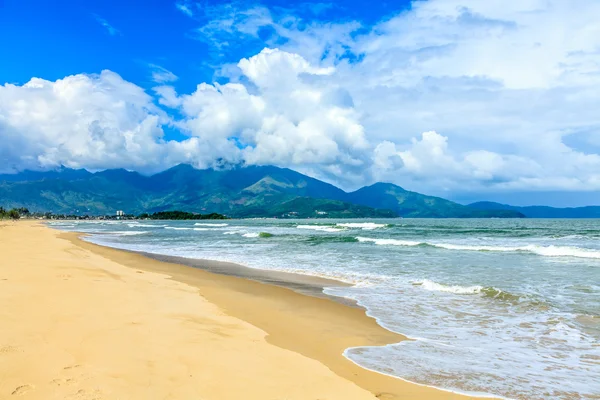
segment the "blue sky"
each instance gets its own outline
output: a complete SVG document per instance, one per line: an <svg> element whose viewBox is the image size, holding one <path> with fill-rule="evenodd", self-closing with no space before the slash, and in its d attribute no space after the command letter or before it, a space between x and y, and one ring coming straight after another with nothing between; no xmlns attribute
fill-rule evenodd
<svg viewBox="0 0 600 400"><path fill-rule="evenodd" d="M211 46L196 38L195 30L208 18L197 9L226 3L218 2L179 2L167 0L133 1L69 1L51 2L40 0L4 0L4 7L0 9L0 37L7 38L0 43L0 50L9 55L0 67L1 82L24 84L33 77L40 77L52 81L80 73L96 73L105 69L117 72L126 80L148 89L155 85L151 78L152 69L149 64L158 65L176 73L179 79L172 84L179 92L191 92L199 82L210 82L216 79L215 68L224 63L236 62L242 58L251 56L263 49L264 43L258 40L240 42L240 46L233 46L222 54L215 54ZM240 6L260 4L270 8L293 8L293 14L308 20L360 20L367 26L411 5L409 1L386 2L375 2L366 7L363 1L354 0L331 3L303 1L294 2L278 0L262 3L239 2ZM194 17L188 16L177 7L187 4L196 12Z"/></svg>
<svg viewBox="0 0 600 400"><path fill-rule="evenodd" d="M439 0L379 2L345 1L330 2L248 1L226 2L184 0L164 1L71 1L5 0L0 7L0 139L0 172L54 168L60 165L93 170L120 167L151 173L184 161L203 168L226 164L272 164L289 167L351 190L376 181L389 181L410 189L467 202L482 199L524 204L582 205L600 202L600 116L596 109L600 99L600 30L594 16L600 14L600 4L593 0L576 0L576 5L560 0L530 0L519 2L464 0Z"/></svg>

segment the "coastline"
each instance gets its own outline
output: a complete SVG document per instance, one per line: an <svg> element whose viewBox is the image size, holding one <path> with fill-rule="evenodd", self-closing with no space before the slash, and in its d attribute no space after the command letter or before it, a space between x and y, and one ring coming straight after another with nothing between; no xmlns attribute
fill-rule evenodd
<svg viewBox="0 0 600 400"><path fill-rule="evenodd" d="M467 396L411 383L362 368L343 356L344 350L351 347L385 345L406 339L381 327L359 307L319 293L323 286L342 283L324 279L284 273L271 274L271 271L257 270L227 263L175 258L150 258L146 255L97 245L80 239L81 234L61 232L39 224L24 221L16 224L27 235L34 231L42 232L46 238L53 236L58 243L66 243L65 254L69 254L82 264L90 264L90 259L95 260L90 270L103 270L110 264L110 274L123 273L133 280L148 279L149 275L168 285L184 286L199 300L205 301L228 317L249 325L263 333L264 346L271 351L284 351L295 360L285 366L291 369L307 360L317 363L310 368L318 377L322 366L334 376L326 379L338 378L342 388L357 392L343 394L340 388L334 390L335 396L325 398L436 399L465 399ZM272 386L275 376L264 376L264 382L253 382L261 388ZM280 385L295 387L304 379L298 376L296 382L281 380ZM312 398L306 393L294 396L286 392L281 394L295 399ZM247 392L244 398L265 398L263 393L255 397ZM157 288L152 293L160 297L165 294ZM201 323L203 330L212 329L209 323ZM335 386L330 382L324 388L333 390ZM182 262L195 263L194 268L180 263ZM235 398L224 395L210 398ZM0 384L0 399L4 393Z"/></svg>
<svg viewBox="0 0 600 400"><path fill-rule="evenodd" d="M205 259L195 259L151 253L121 249L116 249L122 251L129 252L160 261L172 264L177 264L202 270L210 273L229 276L246 279L265 284L277 286L290 289L300 294L327 299L353 307L364 309L351 299L328 295L322 291L327 287L337 287L350 286L350 284L345 282L329 278L272 270L258 269L245 266L237 263ZM79 234L77 239L81 240L88 234ZM104 246L93 243L101 247L112 248L109 246ZM87 243L92 243L87 241L82 240Z"/></svg>

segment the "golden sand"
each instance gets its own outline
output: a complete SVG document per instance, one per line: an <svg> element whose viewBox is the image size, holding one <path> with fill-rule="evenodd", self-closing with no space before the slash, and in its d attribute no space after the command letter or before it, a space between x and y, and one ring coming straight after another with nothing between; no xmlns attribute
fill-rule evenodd
<svg viewBox="0 0 600 400"><path fill-rule="evenodd" d="M398 342L403 338L380 327L360 309L323 298L307 296L289 289L237 277L220 275L176 264L157 261L137 254L101 247L79 240L75 234L62 233L33 222L0 222L0 399L181 399L214 400L239 399L281 400L420 399L462 399L466 397L413 384L362 369L341 355L347 347Z"/></svg>

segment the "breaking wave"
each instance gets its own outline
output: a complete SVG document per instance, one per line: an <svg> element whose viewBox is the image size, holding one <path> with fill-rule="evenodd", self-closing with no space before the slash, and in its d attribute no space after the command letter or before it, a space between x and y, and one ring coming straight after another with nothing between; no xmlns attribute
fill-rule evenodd
<svg viewBox="0 0 600 400"><path fill-rule="evenodd" d="M148 231L114 231L110 232L99 232L97 233L104 234L114 235L121 236L130 236L141 235L149 233Z"/></svg>
<svg viewBox="0 0 600 400"><path fill-rule="evenodd" d="M343 230L343 228L337 228L331 225L297 225L297 229L303 229L320 231L327 232L339 232Z"/></svg>
<svg viewBox="0 0 600 400"><path fill-rule="evenodd" d="M382 228L387 226L387 224L379 224L370 222L366 222L364 223L338 223L335 225L339 227L350 228L368 230L373 230L378 228Z"/></svg>
<svg viewBox="0 0 600 400"><path fill-rule="evenodd" d="M542 256L553 257L573 257L595 259L600 259L600 251L598 250L567 246L542 246L533 244L522 246L501 246L479 245L469 245L442 243L435 243L415 241L377 238L355 237L360 242L369 242L378 245L409 246L426 246L450 250L474 251L491 252L528 252Z"/></svg>
<svg viewBox="0 0 600 400"><path fill-rule="evenodd" d="M226 223L196 223L193 225L198 226L216 227L224 227L230 225Z"/></svg>
<svg viewBox="0 0 600 400"><path fill-rule="evenodd" d="M421 281L416 281L411 284L415 285L425 290L435 292L443 292L464 295L480 295L486 298L501 300L511 302L517 302L523 300L522 296L517 295L494 287L486 287L477 285L471 286L449 285L444 285L428 279L425 279ZM531 298L529 298L529 303L534 304Z"/></svg>

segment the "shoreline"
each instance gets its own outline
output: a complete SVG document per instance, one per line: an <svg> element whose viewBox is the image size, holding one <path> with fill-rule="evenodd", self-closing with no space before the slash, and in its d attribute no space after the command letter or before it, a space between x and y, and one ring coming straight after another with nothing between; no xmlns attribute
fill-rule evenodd
<svg viewBox="0 0 600 400"><path fill-rule="evenodd" d="M428 391L431 390L438 393L419 394L413 398L436 399L502 399L502 397L484 393L465 393L410 381L393 375L363 367L346 356L346 350L355 347L373 347L389 345L412 339L402 334L391 331L381 326L374 317L368 315L366 308L358 304L355 300L344 297L329 295L323 292L326 287L352 286L352 284L335 279L282 271L253 268L232 262L203 259L197 259L116 248L87 241L83 237L95 235L90 233L61 231L64 235L68 235L68 240L79 245L83 244L98 248L132 255L153 260L166 264L164 268L148 270L172 275L170 278L190 285L189 277L179 268L192 269L216 276L238 280L248 281L261 285L272 286L293 292L299 296L325 300L345 308L349 307L360 311L354 315L367 320L369 325L375 324L375 330L381 330L378 337L369 336L366 340L372 340L376 342L349 346L340 353L340 357L361 370L378 376L386 380L391 380L390 386L405 385L415 386ZM407 395L403 390L397 393L370 390L377 398L386 399L404 399ZM234 309L232 314L264 330L269 334L269 324L264 323L257 324L255 319L251 320L244 318L243 314ZM270 334L266 340L281 347L294 351L299 350L292 345L284 345L279 338L269 341ZM179 267L177 271L183 273L170 274L167 265ZM302 354L313 358L310 351L298 351ZM344 376L353 381L362 387L369 389L350 377ZM327 361L323 363L337 373ZM225 307L225 311L229 314L233 309ZM206 297L212 302L216 298L210 296ZM222 306L218 299L215 304Z"/></svg>
<svg viewBox="0 0 600 400"><path fill-rule="evenodd" d="M216 274L246 279L265 284L277 286L290 289L300 294L327 299L349 306L358 308L367 311L353 299L324 294L324 289L328 287L348 287L352 284L335 279L282 271L253 268L238 263L206 259L195 259L177 256L164 255L139 251L135 251L123 249L117 249L122 251L129 252L159 261L175 264L178 264ZM98 244L91 242L87 242L103 247L116 249L112 247Z"/></svg>
<svg viewBox="0 0 600 400"><path fill-rule="evenodd" d="M144 255L94 244L81 239L79 233L59 231L38 222L21 221L0 225L0 252L6 262L0 263L0 300L4 306L0 314L5 323L0 333L0 398L47 399L106 399L115 398L152 399L156 398L221 400L230 399L337 399L341 400L382 399L467 399L464 395L412 383L363 368L344 356L347 347L378 346L400 342L404 337L384 329L355 304L344 304L329 297L306 295L336 281L291 274L297 280L291 287L283 287L288 276L262 276L263 282L149 258Z"/></svg>
<svg viewBox="0 0 600 400"><path fill-rule="evenodd" d="M86 241L82 237L95 235L93 234L79 232L78 239L98 246L136 254L159 261L196 268L210 273L246 279L265 284L290 289L299 294L314 297L327 299L343 305L359 309L363 311L367 317L372 319L383 329L399 337L398 343L407 340L415 340L405 335L392 331L382 326L376 318L368 315L368 310L354 299L326 294L324 290L328 287L349 287L353 284L335 279L289 272L254 268L232 262L207 259L195 259L177 256L173 256L116 248ZM348 360L362 369L405 382L416 385L470 398L476 397L486 399L511 400L505 398L485 393L466 393L415 382L393 375L371 369L361 365L346 356L348 348L341 354ZM357 346L361 347L378 347L376 346ZM396 343L387 343L391 345Z"/></svg>

